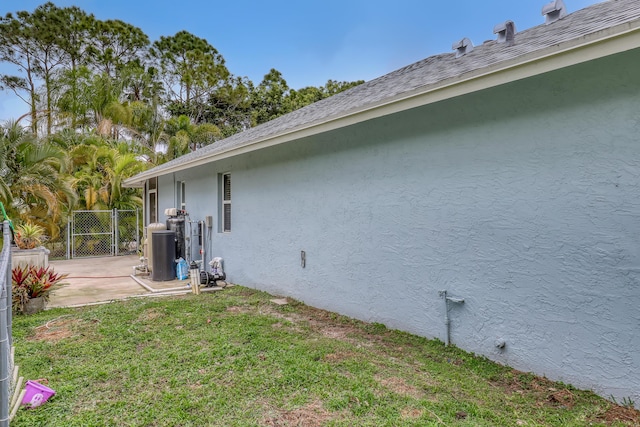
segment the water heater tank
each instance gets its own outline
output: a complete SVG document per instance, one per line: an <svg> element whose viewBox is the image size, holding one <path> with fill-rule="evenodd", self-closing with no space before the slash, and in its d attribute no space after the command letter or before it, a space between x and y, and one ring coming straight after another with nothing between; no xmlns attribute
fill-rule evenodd
<svg viewBox="0 0 640 427"><path fill-rule="evenodd" d="M175 247L176 259L182 258L186 260L185 247L185 218L182 216L178 216L176 217L171 217L166 220L166 229L170 230L175 232Z"/></svg>

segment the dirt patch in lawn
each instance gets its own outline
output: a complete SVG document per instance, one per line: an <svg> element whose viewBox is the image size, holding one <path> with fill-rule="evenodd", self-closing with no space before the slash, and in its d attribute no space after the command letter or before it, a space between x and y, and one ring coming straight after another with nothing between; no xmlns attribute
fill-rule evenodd
<svg viewBox="0 0 640 427"><path fill-rule="evenodd" d="M314 401L302 407L291 410L271 409L270 414L263 419L261 425L272 427L281 427L285 426L290 427L320 427L327 424L329 421L334 420L337 414L327 411L319 401Z"/></svg>
<svg viewBox="0 0 640 427"><path fill-rule="evenodd" d="M346 351L338 351L336 352L327 354L324 356L324 360L328 362L338 363L339 362L349 359L354 359L358 357L358 354L354 352Z"/></svg>
<svg viewBox="0 0 640 427"><path fill-rule="evenodd" d="M421 418L424 413L424 410L415 408L405 408L401 410L401 417L404 419L416 419Z"/></svg>
<svg viewBox="0 0 640 427"><path fill-rule="evenodd" d="M71 337L75 335L76 326L82 322L78 319L60 318L49 320L46 324L36 327L34 335L29 339L36 341L57 342L63 339Z"/></svg>
<svg viewBox="0 0 640 427"><path fill-rule="evenodd" d="M236 306L230 306L226 308L226 311L232 313L248 313L253 311L254 310L250 307Z"/></svg>
<svg viewBox="0 0 640 427"><path fill-rule="evenodd" d="M555 383L545 378L536 376L512 369L510 378L491 384L502 388L509 393L526 394L531 394L535 396L539 406L545 406L564 407L568 409L572 409L580 398L572 390L558 387ZM611 403L609 407L602 413L594 417L593 421L599 423L604 423L607 425L615 425L621 423L632 426L640 426L640 411L627 406L623 406Z"/></svg>
<svg viewBox="0 0 640 427"><path fill-rule="evenodd" d="M539 406L546 406L563 407L570 409L574 407L577 397L571 390L564 388L558 388L556 384L549 380L543 377L534 376L534 375L516 370L512 370L510 375L504 377L501 381L492 383L494 386L498 386L510 394L531 395L535 397Z"/></svg>
<svg viewBox="0 0 640 427"><path fill-rule="evenodd" d="M416 387L409 384L402 378L393 376L395 377L381 378L376 376L376 380L383 386L387 389L395 393L412 397L416 399L420 399L424 397L424 392Z"/></svg>
<svg viewBox="0 0 640 427"><path fill-rule="evenodd" d="M610 408L603 414L597 417L594 421L599 422L603 422L609 425L624 423L624 425L635 426L640 426L640 412L634 408L612 404Z"/></svg>
<svg viewBox="0 0 640 427"><path fill-rule="evenodd" d="M141 312L137 319L137 322L146 322L151 320L155 320L159 318L164 316L165 315L161 311L154 308L144 310L142 313Z"/></svg>

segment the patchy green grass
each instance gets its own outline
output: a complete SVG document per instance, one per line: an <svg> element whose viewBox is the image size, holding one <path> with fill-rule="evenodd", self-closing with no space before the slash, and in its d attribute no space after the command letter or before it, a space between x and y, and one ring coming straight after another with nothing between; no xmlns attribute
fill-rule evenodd
<svg viewBox="0 0 640 427"><path fill-rule="evenodd" d="M11 426L425 426L573 426L638 425L638 411L615 405L590 393L511 369L434 341L322 311L294 302L281 307L269 302L271 295L237 286L221 292L178 297L139 299L79 309L57 309L31 316L19 316L13 321L17 363L26 379L46 378L57 395L40 408L20 410Z"/></svg>

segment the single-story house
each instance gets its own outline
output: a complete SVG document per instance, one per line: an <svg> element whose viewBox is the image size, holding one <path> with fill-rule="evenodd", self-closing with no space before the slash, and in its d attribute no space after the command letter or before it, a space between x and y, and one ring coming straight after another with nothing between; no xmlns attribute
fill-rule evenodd
<svg viewBox="0 0 640 427"><path fill-rule="evenodd" d="M164 209L185 207L191 220L207 223L205 261L223 256L225 271L232 282L300 300L310 305L443 341L525 371L530 371L608 396L640 401L640 3L636 0L608 0L569 14L561 0L545 5L539 26L518 32L510 20L494 27L495 39L475 46L466 38L454 44L452 53L435 55L151 169L127 180L125 186L145 188L146 223L165 221Z"/></svg>

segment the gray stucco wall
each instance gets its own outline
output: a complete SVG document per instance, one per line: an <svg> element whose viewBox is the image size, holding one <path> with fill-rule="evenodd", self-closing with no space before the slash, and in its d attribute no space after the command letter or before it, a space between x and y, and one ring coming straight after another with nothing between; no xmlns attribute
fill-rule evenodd
<svg viewBox="0 0 640 427"><path fill-rule="evenodd" d="M304 303L444 341L444 311L439 289L466 300L463 305L451 308L451 342L458 346L520 369L595 390L604 396L629 397L640 402L640 246L640 81L637 76L640 55L635 51L287 144L160 178L160 212L174 204L173 189L177 180L187 181L187 207L193 220L214 216L212 256L224 256L226 270L231 281L300 300ZM232 173L232 232L219 233L218 173ZM496 338L507 342L504 350L495 349ZM300 250L306 251L306 268L301 267Z"/></svg>

